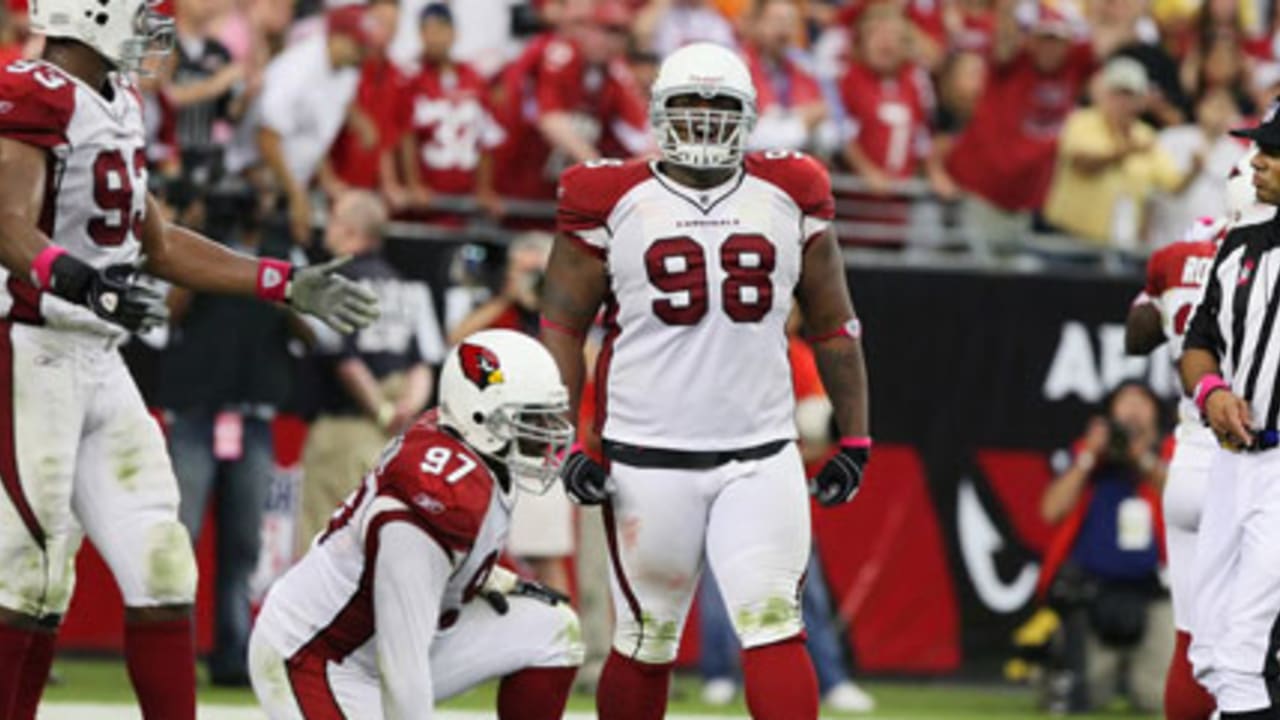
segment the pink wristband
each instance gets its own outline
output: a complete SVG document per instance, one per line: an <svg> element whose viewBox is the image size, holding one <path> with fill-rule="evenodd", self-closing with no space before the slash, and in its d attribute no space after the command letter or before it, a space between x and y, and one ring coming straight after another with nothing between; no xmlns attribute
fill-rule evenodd
<svg viewBox="0 0 1280 720"><path fill-rule="evenodd" d="M805 338L809 343L814 344L841 337L845 337L855 339L859 339L862 334L862 327L859 319L855 317L847 321L839 327L834 330L824 333L808 336Z"/></svg>
<svg viewBox="0 0 1280 720"><path fill-rule="evenodd" d="M583 442L575 440L563 454L559 459L562 462L568 459L568 457L576 452L580 452L584 450Z"/></svg>
<svg viewBox="0 0 1280 720"><path fill-rule="evenodd" d="M848 436L840 439L839 443L840 447L853 448L861 448L870 449L872 446L872 439L868 436Z"/></svg>
<svg viewBox="0 0 1280 720"><path fill-rule="evenodd" d="M1210 394L1214 391L1223 388L1229 388L1228 383L1220 376L1216 374L1208 374L1201 378L1195 389L1195 405L1202 414L1205 412L1205 404Z"/></svg>
<svg viewBox="0 0 1280 720"><path fill-rule="evenodd" d="M541 329L555 331L576 338L583 338L584 334L566 326L543 316L540 319L540 325Z"/></svg>
<svg viewBox="0 0 1280 720"><path fill-rule="evenodd" d="M33 261L31 267L31 280L36 287L41 290L48 290L51 284L52 276L52 265L58 257L66 253L65 248L55 245L49 245L42 250Z"/></svg>
<svg viewBox="0 0 1280 720"><path fill-rule="evenodd" d="M270 302L284 302L287 298L288 281L292 270L292 265L286 261L269 258L261 258L258 263L256 293L258 298Z"/></svg>

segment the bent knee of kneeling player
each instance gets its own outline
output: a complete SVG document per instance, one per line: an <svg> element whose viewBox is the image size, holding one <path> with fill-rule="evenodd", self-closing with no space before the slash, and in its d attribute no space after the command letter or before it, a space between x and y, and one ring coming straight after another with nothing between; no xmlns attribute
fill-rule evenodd
<svg viewBox="0 0 1280 720"><path fill-rule="evenodd" d="M614 639L614 649L620 654L642 663L655 664L665 664L674 662L678 653L680 639L683 623L681 619L659 618L644 612L639 622L633 618L625 622L618 622Z"/></svg>
<svg viewBox="0 0 1280 720"><path fill-rule="evenodd" d="M739 605L732 612L731 621L743 648L751 648L778 642L799 635L804 629L800 604L797 598L780 596L761 601Z"/></svg>
<svg viewBox="0 0 1280 720"><path fill-rule="evenodd" d="M580 666L585 658L585 650L580 623L577 613L566 603L558 603L553 609L556 613L555 632L549 651L548 661L540 664L546 666Z"/></svg>
<svg viewBox="0 0 1280 720"><path fill-rule="evenodd" d="M176 520L163 520L152 525L144 534L142 543L138 548L140 567L128 578L118 578L125 604L132 607L190 604L194 602L197 579L197 567L189 536L185 528Z"/></svg>

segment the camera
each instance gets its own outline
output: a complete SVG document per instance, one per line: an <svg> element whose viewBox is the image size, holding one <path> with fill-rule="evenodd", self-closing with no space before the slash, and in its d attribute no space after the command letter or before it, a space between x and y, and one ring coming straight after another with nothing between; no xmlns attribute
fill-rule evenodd
<svg viewBox="0 0 1280 720"><path fill-rule="evenodd" d="M1119 464L1131 464L1131 438L1129 430L1126 426L1114 420L1108 420L1109 438L1104 453L1104 458L1109 462Z"/></svg>

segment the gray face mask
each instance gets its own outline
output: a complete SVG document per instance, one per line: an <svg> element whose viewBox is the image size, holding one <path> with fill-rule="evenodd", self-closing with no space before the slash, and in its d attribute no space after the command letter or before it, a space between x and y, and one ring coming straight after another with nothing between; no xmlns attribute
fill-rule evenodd
<svg viewBox="0 0 1280 720"><path fill-rule="evenodd" d="M122 42L119 60L117 64L120 71L148 75L152 74L145 63L148 58L162 58L170 53L174 47L176 39L174 20L157 12L159 0L146 0L139 7L133 21L134 36Z"/></svg>
<svg viewBox="0 0 1280 720"><path fill-rule="evenodd" d="M749 98L739 97L733 93L723 92L718 94L732 97L739 105L739 109L728 109L697 107L669 107L672 98L693 93L683 88L675 88L654 99L651 120L663 159L673 164L693 168L706 169L735 167L741 163L745 154L748 138L755 124L756 117Z"/></svg>

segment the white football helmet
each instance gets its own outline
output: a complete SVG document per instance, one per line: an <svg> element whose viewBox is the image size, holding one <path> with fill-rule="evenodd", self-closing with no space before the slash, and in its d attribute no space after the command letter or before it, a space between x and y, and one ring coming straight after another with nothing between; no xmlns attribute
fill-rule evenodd
<svg viewBox="0 0 1280 720"><path fill-rule="evenodd" d="M1256 146L1252 146L1243 158L1237 162L1228 175L1226 191L1227 199L1227 220L1230 227L1240 224L1254 224L1271 218L1275 208L1258 202L1253 182L1254 172L1252 161L1258 152Z"/></svg>
<svg viewBox="0 0 1280 720"><path fill-rule="evenodd" d="M685 46L675 51L663 61L652 87L650 118L663 159L675 165L696 168L719 168L734 167L742 161L748 140L757 120L756 93L749 71L743 61L732 50L712 43L701 42ZM740 110L700 108L669 107L671 99L684 95L694 95L707 99L722 96L737 100Z"/></svg>
<svg viewBox="0 0 1280 720"><path fill-rule="evenodd" d="M32 30L48 37L73 39L90 46L122 72L137 72L147 56L164 55L172 49L174 41L174 21L155 11L161 0L30 0L30 19Z"/></svg>
<svg viewBox="0 0 1280 720"><path fill-rule="evenodd" d="M451 351L442 368L439 386L441 423L456 432L475 450L505 464L515 480L523 489L540 494L547 490L556 477L562 459L574 435L574 426L564 417L569 408L569 395L560 378L559 370L549 352L537 340L518 332L507 330L485 330L469 336Z"/></svg>

